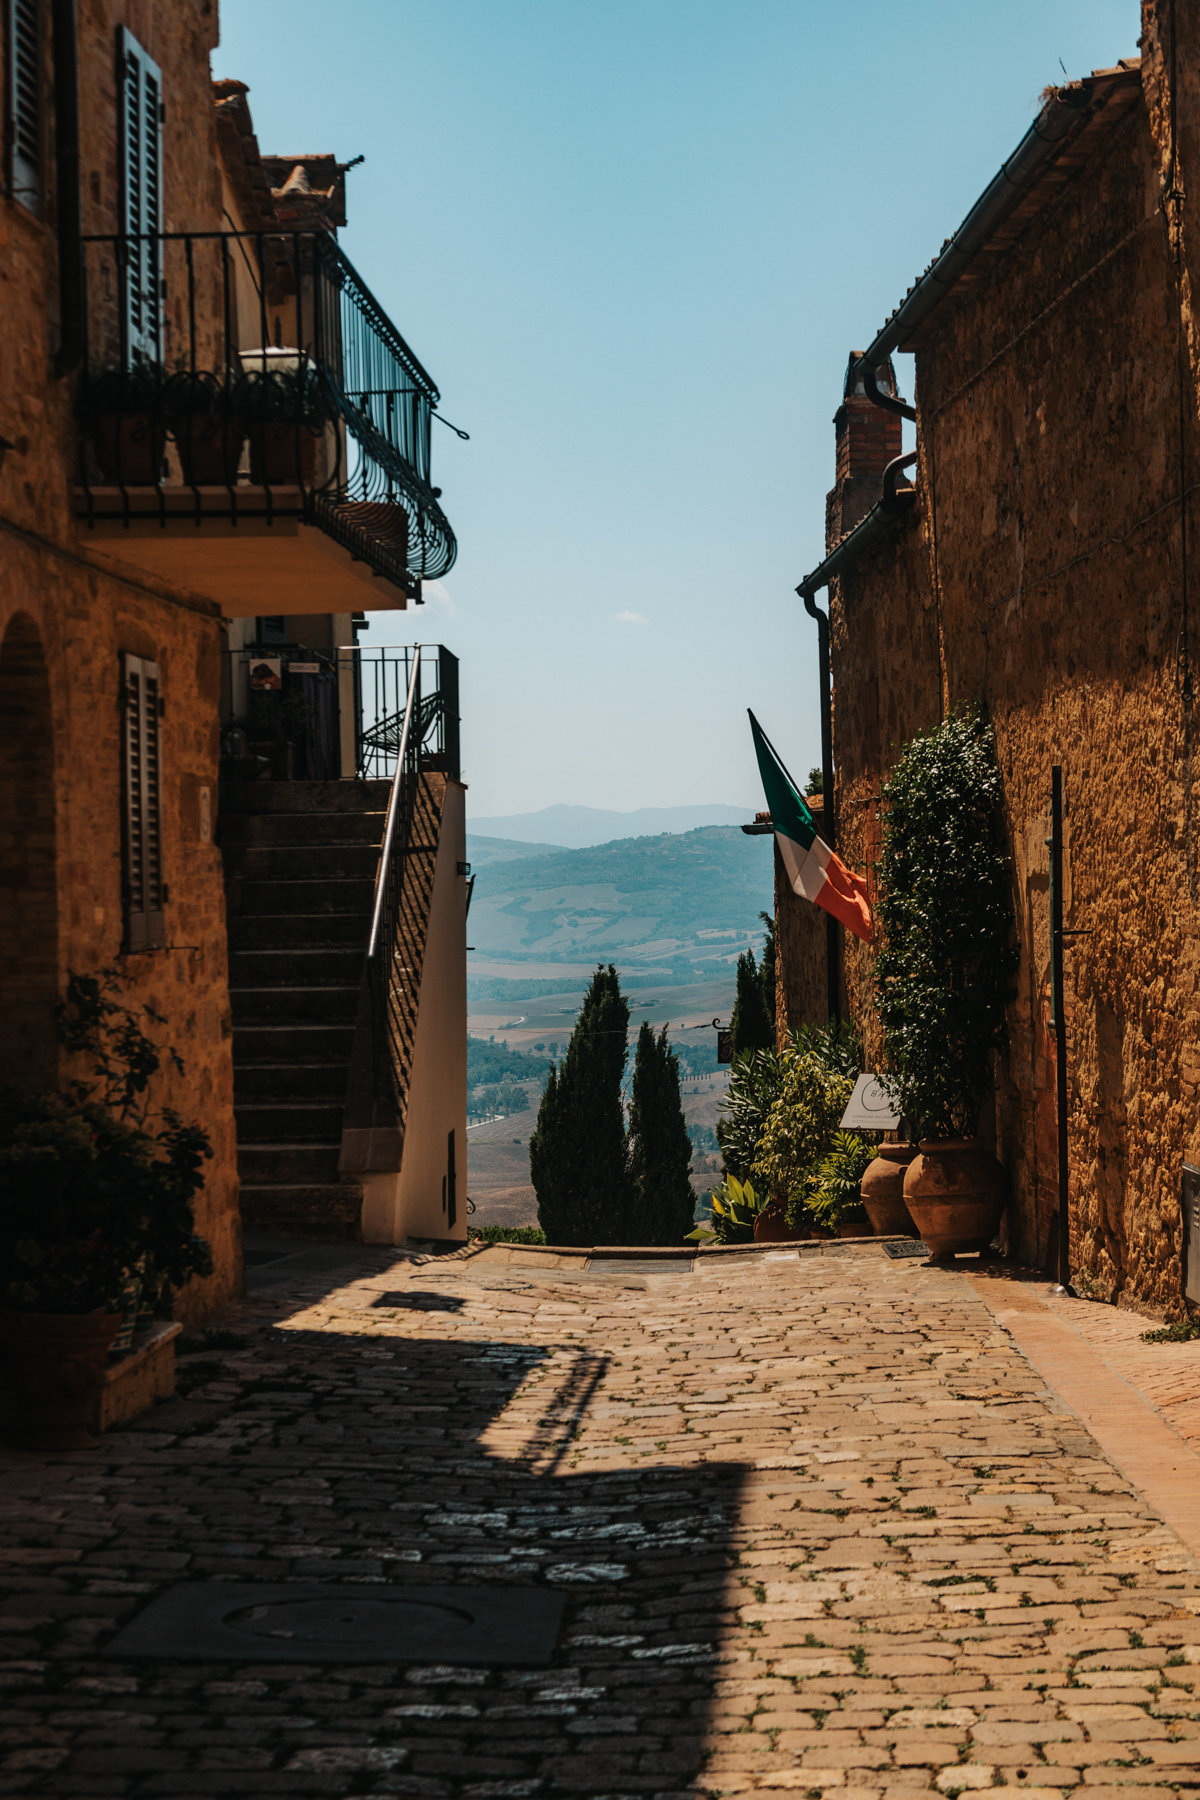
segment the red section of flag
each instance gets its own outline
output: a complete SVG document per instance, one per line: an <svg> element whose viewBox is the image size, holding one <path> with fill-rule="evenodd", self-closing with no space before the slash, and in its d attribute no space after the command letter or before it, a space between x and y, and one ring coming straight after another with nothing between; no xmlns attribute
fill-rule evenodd
<svg viewBox="0 0 1200 1800"><path fill-rule="evenodd" d="M832 853L825 869L825 881L815 902L836 918L850 931L865 941L870 941L872 934L872 923L865 880L846 867L836 853Z"/></svg>

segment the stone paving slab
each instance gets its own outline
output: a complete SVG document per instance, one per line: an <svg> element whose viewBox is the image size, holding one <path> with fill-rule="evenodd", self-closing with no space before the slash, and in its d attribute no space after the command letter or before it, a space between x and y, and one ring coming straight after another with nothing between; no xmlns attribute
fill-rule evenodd
<svg viewBox="0 0 1200 1800"><path fill-rule="evenodd" d="M266 1285L219 1323L238 1336L180 1357L181 1393L80 1456L2 1455L0 1795L172 1797L383 1794L491 1800L563 1795L662 1796L787 1791L852 1800L1016 1787L1032 1795L1134 1800L1200 1789L1200 1566L958 1273L855 1252L699 1260L692 1274L639 1275L640 1287L485 1270L467 1258L417 1260L363 1247L353 1264ZM183 1580L426 1587L530 1585L567 1595L565 1624L551 1668L109 1661L103 1648L151 1600ZM451 1308L378 1307L380 1294L443 1295Z"/></svg>

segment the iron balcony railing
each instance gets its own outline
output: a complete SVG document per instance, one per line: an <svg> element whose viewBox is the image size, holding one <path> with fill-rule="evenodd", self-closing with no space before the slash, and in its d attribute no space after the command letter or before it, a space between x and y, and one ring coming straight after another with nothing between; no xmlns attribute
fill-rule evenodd
<svg viewBox="0 0 1200 1800"><path fill-rule="evenodd" d="M392 779L397 767L416 654L420 650L413 726L419 768L461 778L458 658L442 645L347 647L319 650L299 644L257 643L224 652L221 695L222 759L224 779L241 782L268 775L273 779Z"/></svg>
<svg viewBox="0 0 1200 1800"><path fill-rule="evenodd" d="M85 370L79 395L84 426L82 519L155 517L159 520L296 516L319 526L372 569L419 599L420 581L443 576L455 562L456 540L431 482L430 427L439 397L433 381L329 233L294 231L94 236L85 241ZM182 515L165 503L171 489L187 490L193 503Z"/></svg>

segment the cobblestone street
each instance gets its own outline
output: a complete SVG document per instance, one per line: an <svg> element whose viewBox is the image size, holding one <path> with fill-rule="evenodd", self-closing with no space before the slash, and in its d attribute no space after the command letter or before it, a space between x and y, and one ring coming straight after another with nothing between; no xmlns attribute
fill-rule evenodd
<svg viewBox="0 0 1200 1800"><path fill-rule="evenodd" d="M423 1260L354 1246L294 1260L219 1322L226 1335L180 1359L180 1393L83 1456L4 1455L5 1706L0 1741L0 1793L80 1797L401 1794L423 1796L644 1795L784 1789L855 1797L1016 1787L1028 1793L1134 1800L1200 1784L1200 1584L1196 1559L1028 1360L998 1318L1011 1285L896 1260L867 1244L813 1257L790 1251L700 1256L692 1274L511 1252ZM112 1660L102 1654L115 1629L173 1583L226 1581L542 1585L570 1596L552 1668ZM1200 1460L1172 1434L1189 1484Z"/></svg>

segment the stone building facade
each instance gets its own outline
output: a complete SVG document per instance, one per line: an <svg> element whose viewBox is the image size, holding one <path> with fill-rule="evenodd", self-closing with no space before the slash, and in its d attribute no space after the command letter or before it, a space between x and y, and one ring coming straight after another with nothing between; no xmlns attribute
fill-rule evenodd
<svg viewBox="0 0 1200 1800"><path fill-rule="evenodd" d="M1009 1246L1028 1262L1045 1261L1057 1204L1054 1034L1050 1028L1049 817L1051 764L1064 767L1065 924L1078 933L1067 952L1071 1261L1105 1297L1153 1311L1182 1303L1184 1163L1200 1163L1196 802L1194 788L1196 619L1194 537L1200 470L1200 343L1192 304L1200 261L1200 19L1192 8L1145 0L1140 56L1048 94L1036 129L851 371L881 362L892 349L915 352L916 485L884 502L881 471L841 444L825 565L805 582L829 590L838 851L872 881L881 832L879 789L902 744L962 702L980 702L994 727L1003 782L1021 960L1005 1055L996 1068L996 1144L1010 1176ZM842 1002L862 1028L869 1066L883 1055L873 996L873 948L851 939L841 947ZM785 992L814 988L812 958L780 969ZM900 419L885 399L878 412L899 451Z"/></svg>

